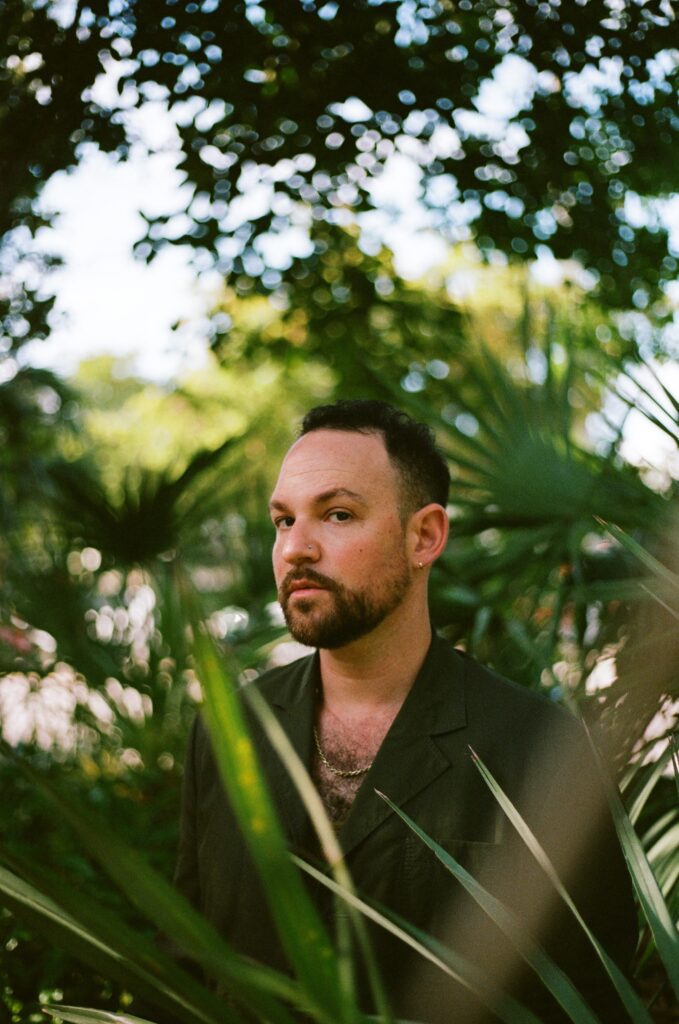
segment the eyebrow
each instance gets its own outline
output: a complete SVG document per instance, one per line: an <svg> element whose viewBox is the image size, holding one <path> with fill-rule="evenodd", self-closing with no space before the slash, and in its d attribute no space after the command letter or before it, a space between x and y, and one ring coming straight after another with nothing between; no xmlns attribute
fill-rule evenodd
<svg viewBox="0 0 679 1024"><path fill-rule="evenodd" d="M313 500L313 504L318 505L322 504L334 498L341 497L350 498L363 506L367 505L366 499L359 493L343 487L338 487L327 490L316 495ZM272 498L269 503L269 510L285 511L288 510L288 506L283 502Z"/></svg>

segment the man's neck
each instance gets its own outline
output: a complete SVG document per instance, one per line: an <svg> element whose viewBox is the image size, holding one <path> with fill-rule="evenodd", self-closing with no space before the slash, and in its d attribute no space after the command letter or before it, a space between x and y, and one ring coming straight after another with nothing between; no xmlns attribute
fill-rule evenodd
<svg viewBox="0 0 679 1024"><path fill-rule="evenodd" d="M426 607L422 614L412 617L390 616L368 636L336 650L320 649L320 666L324 700L339 712L351 712L370 713L393 707L398 710L413 684L425 658L431 642L431 628Z"/></svg>

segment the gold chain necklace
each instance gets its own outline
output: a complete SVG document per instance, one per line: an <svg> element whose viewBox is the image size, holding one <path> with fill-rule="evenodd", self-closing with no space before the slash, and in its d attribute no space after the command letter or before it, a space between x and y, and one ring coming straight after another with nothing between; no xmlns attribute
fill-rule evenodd
<svg viewBox="0 0 679 1024"><path fill-rule="evenodd" d="M333 774L342 778L353 778L358 777L367 773L372 765L372 761L364 767L352 770L345 770L338 768L330 763L326 757L321 747L317 730L314 725L313 733L316 749L322 764Z"/></svg>

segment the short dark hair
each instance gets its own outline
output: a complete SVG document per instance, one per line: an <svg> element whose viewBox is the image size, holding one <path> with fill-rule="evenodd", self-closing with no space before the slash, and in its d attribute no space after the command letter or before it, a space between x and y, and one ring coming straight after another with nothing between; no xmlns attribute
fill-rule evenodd
<svg viewBox="0 0 679 1024"><path fill-rule="evenodd" d="M433 433L429 427L385 402L374 400L342 400L333 404L317 406L305 415L299 436L321 429L352 431L368 434L377 432L383 437L386 449L401 478L404 512L409 515L414 511L432 502L447 506L450 476L446 460L436 445Z"/></svg>

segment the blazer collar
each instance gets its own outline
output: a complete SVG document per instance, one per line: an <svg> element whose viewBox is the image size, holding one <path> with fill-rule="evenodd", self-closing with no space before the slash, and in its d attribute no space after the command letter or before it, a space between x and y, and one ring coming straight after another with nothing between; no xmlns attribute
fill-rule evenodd
<svg viewBox="0 0 679 1024"><path fill-rule="evenodd" d="M434 635L424 662L359 791L339 837L346 854L393 813L374 791L381 790L400 806L431 783L447 769L450 763L433 738L464 727L467 722L463 680L466 668L464 660L447 642ZM310 767L312 750L311 739L316 689L320 686L319 656L317 652L281 672L268 691L269 698L295 748L306 765ZM286 771L279 765L273 779L277 800L293 840L304 833L304 809Z"/></svg>
<svg viewBox="0 0 679 1024"><path fill-rule="evenodd" d="M444 733L463 726L466 722L466 712L462 680L465 667L463 657L434 632L427 654L413 685L390 730L390 734L415 733L434 735ZM268 695L272 705L290 713L284 717L289 722L313 712L314 697L321 683L319 654L317 650L313 655L301 659L282 672L268 689Z"/></svg>
<svg viewBox="0 0 679 1024"><path fill-rule="evenodd" d="M313 654L298 660L285 667L273 671L269 677L267 688L267 696L274 707L290 711L293 716L307 709L309 702L313 705L315 694L320 685L320 666L319 652L315 650Z"/></svg>
<svg viewBox="0 0 679 1024"><path fill-rule="evenodd" d="M448 642L433 634L431 643L423 664L407 697L389 732L389 739L405 735L440 735L466 725L466 711L463 682L464 660Z"/></svg>
<svg viewBox="0 0 679 1024"><path fill-rule="evenodd" d="M404 807L411 798L425 789L450 767L450 760L433 738L465 727L467 721L463 681L465 669L464 661L447 642L434 635L427 656L405 701L385 738L372 766L358 792L340 836L340 843L346 855L360 843L393 813L377 793L384 792L398 807Z"/></svg>
<svg viewBox="0 0 679 1024"><path fill-rule="evenodd" d="M312 732L317 689L320 685L319 658L317 653L269 673L262 681L262 690L297 753L306 767L310 771L312 752ZM288 772L267 740L261 735L259 751L281 822L287 835L292 849L303 854L308 838L308 823L307 814L300 796Z"/></svg>

